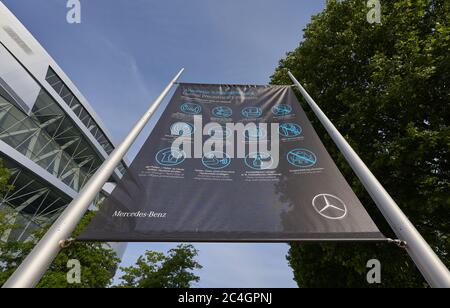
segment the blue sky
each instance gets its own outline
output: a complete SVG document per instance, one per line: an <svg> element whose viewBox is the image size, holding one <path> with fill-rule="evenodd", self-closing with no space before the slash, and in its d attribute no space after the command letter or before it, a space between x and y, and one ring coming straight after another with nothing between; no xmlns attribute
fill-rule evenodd
<svg viewBox="0 0 450 308"><path fill-rule="evenodd" d="M267 83L278 62L286 53L297 46L302 37L302 30L309 21L312 15L321 11L325 4L325 0L170 0L82 0L82 24L72 25L66 22L66 0L2 0L7 5L41 43L77 86L103 120L116 142L120 141L153 100L181 67L186 67L182 82L263 84ZM199 273L201 280L198 287L296 287L292 273L286 262L287 244L199 244L199 261L205 267ZM130 244L124 257L122 266L129 266L146 250L168 250L175 244L150 244ZM132 161L156 122L152 121L130 151L128 158Z"/></svg>

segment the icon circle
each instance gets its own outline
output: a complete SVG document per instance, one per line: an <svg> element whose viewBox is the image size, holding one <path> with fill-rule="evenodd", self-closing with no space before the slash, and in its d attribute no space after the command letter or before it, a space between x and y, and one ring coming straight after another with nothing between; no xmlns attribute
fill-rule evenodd
<svg viewBox="0 0 450 308"><path fill-rule="evenodd" d="M191 136L194 132L194 128L191 124L184 122L177 122L172 124L170 129L171 135L175 136L179 136L186 137Z"/></svg>
<svg viewBox="0 0 450 308"><path fill-rule="evenodd" d="M271 169L274 163L273 157L268 153L264 152L254 152L250 154L245 158L245 162L246 166L254 170L267 170Z"/></svg>
<svg viewBox="0 0 450 308"><path fill-rule="evenodd" d="M243 132L245 139L251 141L257 141L258 139L260 140L266 137L267 137L267 130L261 127L252 127L254 128L247 129Z"/></svg>
<svg viewBox="0 0 450 308"><path fill-rule="evenodd" d="M219 140L223 139L227 139L232 135L232 131L228 128L224 126L220 125L215 125L208 130L208 136L209 136L213 139Z"/></svg>
<svg viewBox="0 0 450 308"><path fill-rule="evenodd" d="M181 105L180 110L184 113L190 115L197 115L202 113L202 106L198 104L192 103L185 103Z"/></svg>
<svg viewBox="0 0 450 308"><path fill-rule="evenodd" d="M303 130L301 126L295 123L281 123L279 127L279 132L282 137L291 138L297 137L300 136Z"/></svg>
<svg viewBox="0 0 450 308"><path fill-rule="evenodd" d="M217 106L219 107L215 107L212 111L212 113L215 117L222 118L228 118L232 116L233 112L231 108L226 106Z"/></svg>
<svg viewBox="0 0 450 308"><path fill-rule="evenodd" d="M229 155L225 153L217 151L213 152L211 152L204 155L202 159L202 163L206 168L214 170L218 170L223 169L229 166L231 162L231 159Z"/></svg>
<svg viewBox="0 0 450 308"><path fill-rule="evenodd" d="M242 110L241 114L246 118L260 118L262 115L262 109L258 107L247 107L243 109Z"/></svg>
<svg viewBox="0 0 450 308"><path fill-rule="evenodd" d="M272 111L274 115L278 116L282 116L290 114L292 111L292 107L288 105L282 104L277 106L276 106L272 108Z"/></svg>
<svg viewBox="0 0 450 308"><path fill-rule="evenodd" d="M158 153L154 156L156 161L159 165L169 167L173 167L178 165L184 162L186 158L186 155L184 151L174 149L170 148L166 148L156 152Z"/></svg>
<svg viewBox="0 0 450 308"><path fill-rule="evenodd" d="M292 165L296 167L305 168L314 166L317 162L317 157L312 151L305 149L295 149L288 152L286 158L288 162Z"/></svg>

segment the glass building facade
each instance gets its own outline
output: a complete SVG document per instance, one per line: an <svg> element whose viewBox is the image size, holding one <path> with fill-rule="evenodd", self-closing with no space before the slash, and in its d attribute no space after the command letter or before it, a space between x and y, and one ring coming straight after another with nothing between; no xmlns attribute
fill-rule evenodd
<svg viewBox="0 0 450 308"><path fill-rule="evenodd" d="M105 128L89 104L70 80L43 48L5 6L0 1L0 158L11 173L9 183L12 189L0 195L0 210L17 228L0 235L0 240L27 240L32 238L33 231L52 223L57 218L114 149L114 145ZM95 203L104 198L126 170L126 165L123 161L117 168L103 192L99 194ZM124 248L117 247L119 254Z"/></svg>

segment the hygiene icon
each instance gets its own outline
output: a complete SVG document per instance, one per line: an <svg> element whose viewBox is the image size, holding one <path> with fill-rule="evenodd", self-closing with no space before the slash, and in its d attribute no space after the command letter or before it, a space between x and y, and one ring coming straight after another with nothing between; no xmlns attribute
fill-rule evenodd
<svg viewBox="0 0 450 308"><path fill-rule="evenodd" d="M231 157L227 154L222 152L216 151L217 152L212 152L205 154L202 160L203 165L208 169L217 170L223 169L229 166L231 162Z"/></svg>
<svg viewBox="0 0 450 308"><path fill-rule="evenodd" d="M212 113L215 117L222 118L228 118L232 116L233 112L231 108L226 106L217 106L219 107L215 107L212 111Z"/></svg>

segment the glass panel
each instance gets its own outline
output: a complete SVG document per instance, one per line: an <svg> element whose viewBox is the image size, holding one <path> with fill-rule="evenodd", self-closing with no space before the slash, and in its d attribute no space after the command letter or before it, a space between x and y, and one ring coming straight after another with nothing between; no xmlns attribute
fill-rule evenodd
<svg viewBox="0 0 450 308"><path fill-rule="evenodd" d="M79 183L86 182L78 180L80 176L86 177L91 175L94 168L98 168L102 161L94 151L82 137L69 118L55 121L55 114L59 116L62 112L55 102L51 100L45 92L42 92L33 110L35 113L32 117L28 117L19 109L0 96L0 105L8 106L7 112L0 118L0 139L31 159L50 173L61 179L62 181L76 190L80 189ZM50 122L46 122L40 123L43 119Z"/></svg>
<svg viewBox="0 0 450 308"><path fill-rule="evenodd" d="M60 95L71 108L77 116L82 122L88 130L92 133L94 137L104 149L109 155L113 151L113 147L109 140L105 136L91 116L87 111L76 98L70 90L50 67L47 73L47 80L49 83ZM56 78L60 82L54 82ZM64 84L63 88L59 87Z"/></svg>
<svg viewBox="0 0 450 308"><path fill-rule="evenodd" d="M33 105L40 90L40 86L39 85L4 47L0 44L0 85L7 91L9 95L15 99L13 103L17 103L20 107L27 111L30 110Z"/></svg>

